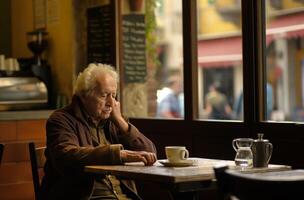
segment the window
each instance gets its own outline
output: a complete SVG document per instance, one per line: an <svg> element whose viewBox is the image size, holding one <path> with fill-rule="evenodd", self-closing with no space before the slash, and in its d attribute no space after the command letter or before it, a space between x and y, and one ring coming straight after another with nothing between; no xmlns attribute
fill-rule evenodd
<svg viewBox="0 0 304 200"><path fill-rule="evenodd" d="M271 159L271 163L291 164L295 167L304 167L304 160L289 152L302 151L303 144L302 140L303 128L298 122L303 122L301 108L303 100L302 75L303 61L302 18L292 20L293 25L282 30L278 25L282 26L287 21L282 18L302 14L303 1L295 0L291 1L285 0L276 1L264 0L259 1L253 0L181 0L182 10L183 49L179 52L183 52L184 110L184 118L180 120L170 120L155 118L155 113L146 115L149 119L142 117L144 115L132 115L131 121L139 127L141 131L151 138L157 144L159 157L164 156L164 146L171 144L187 146L190 151L190 156L213 158L234 159L235 153L231 145L232 138L245 137L257 138L257 133L261 132L273 143L275 151ZM205 100L209 87L213 82L224 86L225 94L233 112L233 117L218 117L208 118L204 109L206 109ZM230 25L224 26L215 26L216 22L211 19L212 13L219 12L216 20L221 20ZM237 111L233 109L235 104L239 105L242 115L236 115ZM269 9L272 5L272 12L279 10L280 14L271 15ZM163 16L166 9L160 7ZM281 10L285 5L290 8ZM122 98L124 107L127 105ZM277 63L272 68L271 63ZM283 39L288 41L283 44ZM289 53L283 54L283 50ZM277 85L273 85L275 79ZM162 2L172 2L167 0Z"/></svg>
<svg viewBox="0 0 304 200"><path fill-rule="evenodd" d="M197 44L198 50L198 99L199 119L224 120L243 120L243 73L242 60L241 9L241 5L240 1L221 1L197 0L198 14L198 40Z"/></svg>
<svg viewBox="0 0 304 200"><path fill-rule="evenodd" d="M277 122L282 121L291 121L304 122L304 83L303 79L304 71L304 6L303 1L291 0L286 0L284 1L269 1L266 5L266 22L267 26L266 35L266 75L265 79L266 87L264 84L266 95L266 119L269 121L273 121Z"/></svg>
<svg viewBox="0 0 304 200"><path fill-rule="evenodd" d="M121 51L123 74L122 72L123 81L122 85L123 91L122 97L123 103L123 113L129 117L140 118L151 118L182 119L184 115L183 86L183 46L182 23L182 0L167 1L153 0L139 1L141 0L133 0L129 1L121 1L121 27L122 47Z"/></svg>

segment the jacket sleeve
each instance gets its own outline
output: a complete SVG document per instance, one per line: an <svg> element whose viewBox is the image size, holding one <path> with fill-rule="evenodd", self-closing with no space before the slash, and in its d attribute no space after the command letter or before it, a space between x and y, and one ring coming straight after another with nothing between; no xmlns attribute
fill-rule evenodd
<svg viewBox="0 0 304 200"><path fill-rule="evenodd" d="M48 120L46 125L47 137L47 157L51 162L54 167L60 170L67 169L66 167L78 168L86 165L103 164L121 164L120 151L124 147L120 144L116 144L94 147L86 142L89 140L86 137L90 134L78 133L81 131L89 131L87 130L79 130L84 128L78 126L75 122L68 114L59 112L52 115Z"/></svg>
<svg viewBox="0 0 304 200"><path fill-rule="evenodd" d="M142 134L134 125L129 122L128 123L129 127L127 133L121 133L118 129L114 124L115 123L110 123L110 130L112 133L110 134L114 134L117 135L118 141L118 143L122 144L125 149L139 151L145 151L152 152L156 153L157 151L153 142Z"/></svg>

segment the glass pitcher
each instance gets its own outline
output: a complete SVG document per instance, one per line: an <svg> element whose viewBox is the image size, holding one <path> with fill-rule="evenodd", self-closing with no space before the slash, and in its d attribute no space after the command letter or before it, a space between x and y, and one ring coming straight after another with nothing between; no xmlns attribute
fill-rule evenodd
<svg viewBox="0 0 304 200"><path fill-rule="evenodd" d="M252 167L253 165L253 154L251 148L251 147L253 143L253 139L249 138L237 138L232 141L232 145L235 151L236 151L235 162L236 166L245 167Z"/></svg>

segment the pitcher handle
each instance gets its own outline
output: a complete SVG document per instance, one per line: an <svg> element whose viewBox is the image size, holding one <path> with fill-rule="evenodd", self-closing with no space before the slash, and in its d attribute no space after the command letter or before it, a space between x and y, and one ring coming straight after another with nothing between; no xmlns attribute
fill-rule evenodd
<svg viewBox="0 0 304 200"><path fill-rule="evenodd" d="M268 151L267 150L268 153L268 157L267 162L268 164L270 160L272 155L273 150L273 146L272 143L268 143L267 145L268 149L267 147Z"/></svg>
<svg viewBox="0 0 304 200"><path fill-rule="evenodd" d="M237 139L235 139L232 141L232 145L235 151L237 152L238 148L237 149L236 143Z"/></svg>

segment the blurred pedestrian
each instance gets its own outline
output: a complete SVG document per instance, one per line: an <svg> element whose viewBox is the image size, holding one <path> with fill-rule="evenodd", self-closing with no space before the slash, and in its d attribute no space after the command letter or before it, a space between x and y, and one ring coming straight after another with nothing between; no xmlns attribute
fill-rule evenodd
<svg viewBox="0 0 304 200"><path fill-rule="evenodd" d="M181 77L177 75L172 75L169 79L166 87L162 89L164 95L160 99L158 103L157 112L157 117L166 118L182 118L183 115L180 96L182 93L183 89L183 85Z"/></svg>
<svg viewBox="0 0 304 200"><path fill-rule="evenodd" d="M232 110L228 102L226 95L220 92L220 85L218 82L214 82L209 88L209 91L207 95L206 96L206 113L208 118L211 119L231 119L231 116Z"/></svg>

